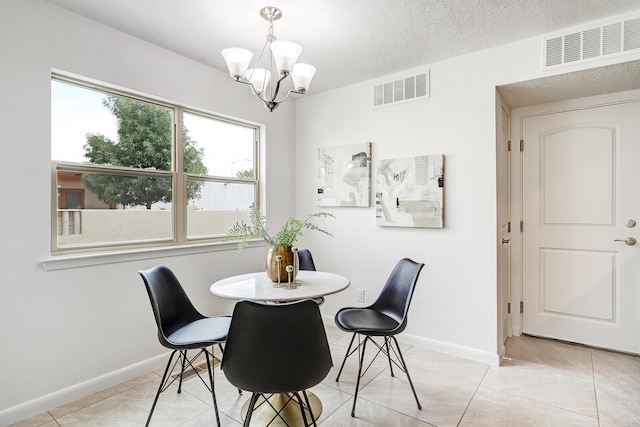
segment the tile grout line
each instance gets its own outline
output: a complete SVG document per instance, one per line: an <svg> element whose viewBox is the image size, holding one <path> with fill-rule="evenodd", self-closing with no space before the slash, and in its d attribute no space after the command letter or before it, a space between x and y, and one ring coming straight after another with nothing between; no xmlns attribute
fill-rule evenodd
<svg viewBox="0 0 640 427"><path fill-rule="evenodd" d="M591 362L591 366L593 385L594 398L595 402L596 410L596 415L598 423L598 426L601 426L600 407L599 409L597 388L595 372L595 367L593 355L593 350L590 349L589 352Z"/></svg>
<svg viewBox="0 0 640 427"><path fill-rule="evenodd" d="M476 396L486 376L491 368L491 366L488 366L484 373L475 390L469 401L465 407L465 408L456 426L459 426L462 421L464 418L469 408Z"/></svg>
<svg viewBox="0 0 640 427"><path fill-rule="evenodd" d="M49 414L49 417L50 415L53 421L57 426L61 426L61 425L58 421L53 415L50 411L47 411L47 414Z"/></svg>

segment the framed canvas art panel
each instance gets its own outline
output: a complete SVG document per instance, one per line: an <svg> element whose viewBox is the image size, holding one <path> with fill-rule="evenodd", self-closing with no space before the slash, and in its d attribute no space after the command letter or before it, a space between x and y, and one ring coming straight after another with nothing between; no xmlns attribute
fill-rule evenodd
<svg viewBox="0 0 640 427"><path fill-rule="evenodd" d="M415 157L381 160L377 162L376 179L376 224L380 226L438 228L444 228L444 208L443 204L444 188L444 155L431 155Z"/></svg>
<svg viewBox="0 0 640 427"><path fill-rule="evenodd" d="M370 207L371 167L371 142L322 148L318 148L318 174L317 205L323 207Z"/></svg>

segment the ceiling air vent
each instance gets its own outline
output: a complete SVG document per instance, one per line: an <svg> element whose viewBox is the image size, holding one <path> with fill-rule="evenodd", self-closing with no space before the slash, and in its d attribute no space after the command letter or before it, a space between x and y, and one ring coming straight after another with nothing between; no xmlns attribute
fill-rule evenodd
<svg viewBox="0 0 640 427"><path fill-rule="evenodd" d="M588 62L608 59L613 57L635 53L640 55L640 13L624 16L594 24L584 26L549 35L543 36L543 48L544 56L543 69L549 69Z"/></svg>
<svg viewBox="0 0 640 427"><path fill-rule="evenodd" d="M429 70L415 74L413 73L407 77L391 77L383 79L384 83L375 84L373 89L373 108L377 108L429 98Z"/></svg>

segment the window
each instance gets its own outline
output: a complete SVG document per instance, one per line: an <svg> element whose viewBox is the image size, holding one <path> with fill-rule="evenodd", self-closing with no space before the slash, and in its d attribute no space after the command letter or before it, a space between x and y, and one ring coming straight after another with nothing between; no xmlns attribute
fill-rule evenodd
<svg viewBox="0 0 640 427"><path fill-rule="evenodd" d="M257 168L259 128L247 124L220 118L210 114L160 102L55 75L52 79L52 163L54 183L52 202L52 251L57 253L123 248L141 245L160 245L222 240L235 222L248 218L248 207L257 200L258 184Z"/></svg>

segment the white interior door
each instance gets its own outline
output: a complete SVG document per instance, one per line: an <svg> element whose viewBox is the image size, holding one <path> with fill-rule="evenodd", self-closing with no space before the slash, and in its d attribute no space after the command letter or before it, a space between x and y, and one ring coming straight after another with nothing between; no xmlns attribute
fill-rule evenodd
<svg viewBox="0 0 640 427"><path fill-rule="evenodd" d="M640 208L640 102L634 101L593 107L523 118L522 129L524 140L522 181L523 207L523 333L548 337L640 354L640 245L633 240L640 238Z"/></svg>

